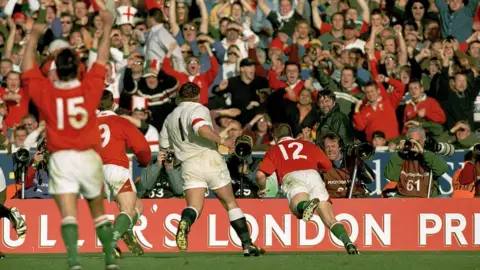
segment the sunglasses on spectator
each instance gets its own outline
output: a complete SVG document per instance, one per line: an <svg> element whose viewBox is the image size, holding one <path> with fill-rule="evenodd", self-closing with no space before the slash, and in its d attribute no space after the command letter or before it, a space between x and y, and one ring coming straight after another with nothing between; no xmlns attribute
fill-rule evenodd
<svg viewBox="0 0 480 270"><path fill-rule="evenodd" d="M132 46L136 46L139 44L135 42L132 42L128 45Z"/></svg>
<svg viewBox="0 0 480 270"><path fill-rule="evenodd" d="M62 24L72 24L72 21L61 21Z"/></svg>
<svg viewBox="0 0 480 270"><path fill-rule="evenodd" d="M387 59L385 60L390 60L395 61L395 58L391 56L389 56L385 58Z"/></svg>
<svg viewBox="0 0 480 270"><path fill-rule="evenodd" d="M194 52L192 50L188 50L186 51L182 51L183 54L191 54Z"/></svg>
<svg viewBox="0 0 480 270"><path fill-rule="evenodd" d="M134 61L134 65L141 66L139 65L143 65L143 63L139 61L135 62Z"/></svg>
<svg viewBox="0 0 480 270"><path fill-rule="evenodd" d="M234 52L228 52L227 54L228 56L232 55L239 56Z"/></svg>
<svg viewBox="0 0 480 270"><path fill-rule="evenodd" d="M189 26L191 27L185 26L187 27L183 27L183 31L189 31L187 30L195 31L195 27L193 26Z"/></svg>

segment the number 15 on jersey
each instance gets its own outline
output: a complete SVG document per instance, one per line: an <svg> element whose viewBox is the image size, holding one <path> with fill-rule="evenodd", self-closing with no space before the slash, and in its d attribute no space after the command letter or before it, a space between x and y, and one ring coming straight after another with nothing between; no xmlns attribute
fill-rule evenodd
<svg viewBox="0 0 480 270"><path fill-rule="evenodd" d="M65 109L66 107L67 119L70 126L74 129L78 130L84 128L88 121L88 113L86 109L82 106L85 102L84 97L75 97L71 98L56 98L57 130L65 130Z"/></svg>

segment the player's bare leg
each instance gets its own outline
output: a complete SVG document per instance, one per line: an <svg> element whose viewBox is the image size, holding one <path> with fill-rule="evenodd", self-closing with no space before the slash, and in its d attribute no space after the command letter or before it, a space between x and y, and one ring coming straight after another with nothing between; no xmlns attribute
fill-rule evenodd
<svg viewBox="0 0 480 270"><path fill-rule="evenodd" d="M340 240L341 240L347 250L348 254L353 255L358 255L359 253L355 245L353 244L348 235L343 224L336 220L331 203L328 201L321 201L317 209L317 211L325 226L329 228L332 233Z"/></svg>
<svg viewBox="0 0 480 270"><path fill-rule="evenodd" d="M188 247L188 234L192 225L200 215L203 209L205 196L206 188L192 188L184 191L187 204L187 206L182 212L181 219L179 223L177 231L176 238L177 247L182 251L186 251Z"/></svg>
<svg viewBox="0 0 480 270"><path fill-rule="evenodd" d="M114 252L115 243L113 240L113 230L112 225L107 216L105 215L103 201L103 194L95 198L87 200L90 208L91 213L95 223L96 231L98 237L103 247L103 251L105 255L105 259L106 269L120 269L116 264L116 260Z"/></svg>
<svg viewBox="0 0 480 270"><path fill-rule="evenodd" d="M290 210L294 213L297 218L302 219L306 222L310 220L318 206L320 202L319 199L315 198L311 200L308 198L310 197L308 193L302 192L293 196L290 200Z"/></svg>
<svg viewBox="0 0 480 270"><path fill-rule="evenodd" d="M143 212L143 204L140 199L137 198L135 204L135 215L132 219L132 223L129 229L123 234L122 238L131 252L136 255L139 256L144 254L143 248L141 246L138 242L138 241L133 232L133 227L134 227L141 216Z"/></svg>
<svg viewBox="0 0 480 270"><path fill-rule="evenodd" d="M231 184L225 186L215 190L214 191L217 197L221 202L227 211L231 226L232 226L239 237L242 243L243 250L244 256L251 256L249 255L259 256L265 254L265 250L254 245L251 239L247 222L245 217L242 211L237 204Z"/></svg>
<svg viewBox="0 0 480 270"><path fill-rule="evenodd" d="M78 223L76 218L77 216L77 194L72 193L70 194L58 194L54 196L55 201L60 211L62 217L61 228L62 237L67 250L67 257L70 270L75 270L82 269L79 263L78 258Z"/></svg>
<svg viewBox="0 0 480 270"><path fill-rule="evenodd" d="M113 240L115 244L115 254L117 258L120 257L121 252L117 245L117 243L123 236L132 226L133 220L137 215L135 210L135 206L137 198L135 192L125 192L117 194L115 200L120 211L120 213L115 220L114 224L113 233ZM132 249L129 245L130 251Z"/></svg>

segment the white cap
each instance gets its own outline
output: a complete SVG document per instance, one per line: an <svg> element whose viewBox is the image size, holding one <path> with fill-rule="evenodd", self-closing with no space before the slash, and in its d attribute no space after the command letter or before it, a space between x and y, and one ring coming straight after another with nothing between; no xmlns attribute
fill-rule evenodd
<svg viewBox="0 0 480 270"><path fill-rule="evenodd" d="M117 14L116 17L116 23L117 25L130 24L133 26L135 25L135 21L134 19L137 12L137 9L133 7L129 6L121 6L116 9Z"/></svg>
<svg viewBox="0 0 480 270"><path fill-rule="evenodd" d="M52 53L60 49L70 48L70 44L66 41L61 39L57 39L50 43L49 48L49 52Z"/></svg>

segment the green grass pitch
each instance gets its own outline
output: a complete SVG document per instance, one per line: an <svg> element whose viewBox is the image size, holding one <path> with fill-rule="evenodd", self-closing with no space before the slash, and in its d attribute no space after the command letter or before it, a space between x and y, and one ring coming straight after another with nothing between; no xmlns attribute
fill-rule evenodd
<svg viewBox="0 0 480 270"><path fill-rule="evenodd" d="M262 257L254 257L246 258L240 253L148 253L140 257L136 257L128 253L124 253L122 259L118 260L122 270L181 270L185 269L200 270L227 270L231 269L260 270L278 270L282 269L297 270L323 269L330 270L368 270L429 270L480 270L480 252L453 252L364 252L359 256L349 256L345 253L335 252L274 253L268 253ZM0 262L0 270L67 270L65 255L61 254L38 254L34 255L22 254L10 254ZM98 254L81 254L81 261L84 270L104 270L102 256Z"/></svg>

